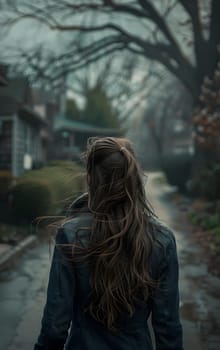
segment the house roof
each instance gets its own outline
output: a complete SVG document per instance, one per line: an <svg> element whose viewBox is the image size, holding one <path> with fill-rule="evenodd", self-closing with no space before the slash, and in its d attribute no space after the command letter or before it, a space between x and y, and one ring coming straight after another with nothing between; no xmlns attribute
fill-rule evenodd
<svg viewBox="0 0 220 350"><path fill-rule="evenodd" d="M107 128L99 127L89 124L72 120L66 119L64 115L63 114L59 114L55 117L54 124L54 129L55 131L66 130L82 132L89 132L101 134L107 134L118 135L122 134L122 130L114 128Z"/></svg>
<svg viewBox="0 0 220 350"><path fill-rule="evenodd" d="M39 115L30 108L27 106L22 106L18 111L18 113L20 117L21 118L29 123L29 124L41 126L45 125L45 126L47 125L47 121L39 116Z"/></svg>

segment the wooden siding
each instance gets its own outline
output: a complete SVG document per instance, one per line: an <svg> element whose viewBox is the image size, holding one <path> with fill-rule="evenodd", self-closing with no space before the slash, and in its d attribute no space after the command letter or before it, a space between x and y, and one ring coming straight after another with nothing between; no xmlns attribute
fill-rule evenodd
<svg viewBox="0 0 220 350"><path fill-rule="evenodd" d="M36 162L41 161L42 155L41 143L40 138L40 132L39 128L35 127L35 128L27 123L23 119L17 118L16 126L14 129L15 144L14 151L15 152L14 159L15 159L14 172L16 176L20 176L25 172L24 165L24 156L27 152L32 158L32 166Z"/></svg>

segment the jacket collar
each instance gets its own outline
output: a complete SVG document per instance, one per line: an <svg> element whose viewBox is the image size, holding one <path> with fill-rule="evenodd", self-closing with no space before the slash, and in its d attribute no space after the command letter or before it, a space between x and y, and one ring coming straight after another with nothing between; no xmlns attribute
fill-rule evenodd
<svg viewBox="0 0 220 350"><path fill-rule="evenodd" d="M66 216L69 217L79 213L86 213L90 212L89 208L88 207L88 193L86 192L81 195L74 200L68 209L66 213Z"/></svg>

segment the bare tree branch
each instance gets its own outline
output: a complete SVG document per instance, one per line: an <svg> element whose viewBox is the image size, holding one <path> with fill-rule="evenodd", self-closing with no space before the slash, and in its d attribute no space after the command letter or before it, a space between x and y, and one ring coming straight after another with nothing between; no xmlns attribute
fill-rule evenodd
<svg viewBox="0 0 220 350"><path fill-rule="evenodd" d="M198 0L194 1L183 0L179 0L181 4L184 8L190 17L193 29L194 40L195 48L195 53L197 64L198 65L200 65L201 60L201 56L205 55L206 49L207 49L206 44L206 42L203 36L202 27L200 16ZM199 69L204 69L204 67L199 67Z"/></svg>
<svg viewBox="0 0 220 350"><path fill-rule="evenodd" d="M213 69L214 63L207 65L207 61L204 59L207 49L211 50L211 54L216 52L216 30L217 26L215 13L219 10L219 0L212 0L212 10L210 32L210 43L203 38L202 26L199 10L198 0L193 1L181 0L166 3L167 8L161 12L152 0L138 0L123 2L118 0L82 1L61 0L58 2L54 0L40 0L36 3L28 1L15 1L5 0L2 8L6 10L6 16L2 17L5 25L11 26L24 19L34 19L54 30L65 32L80 33L88 40L83 44L77 43L76 49L58 57L51 61L52 63L65 66L65 71L69 72L83 67L87 64L119 50L127 51L158 62L164 66L173 74L178 77L191 92L194 98L198 97L201 81L206 73ZM181 4L192 24L194 40L193 47L196 59L195 67L183 52L182 47L176 39L176 32L168 25L167 17L177 3ZM150 25L150 30L146 31L146 36L130 26L130 19L137 23L141 21ZM100 20L89 23L80 23L80 18L87 19L92 13L94 16L101 15ZM122 16L129 18L129 22L121 21ZM66 69L69 63L70 68Z"/></svg>

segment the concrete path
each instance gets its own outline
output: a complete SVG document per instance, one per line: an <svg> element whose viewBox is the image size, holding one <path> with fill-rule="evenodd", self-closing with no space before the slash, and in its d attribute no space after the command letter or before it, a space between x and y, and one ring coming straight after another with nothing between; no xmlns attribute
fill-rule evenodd
<svg viewBox="0 0 220 350"><path fill-rule="evenodd" d="M183 220L174 204L170 200L172 193L172 189L167 186L160 185L157 180L160 175L155 173L150 175L146 188L148 196L154 207L156 212L163 222L169 226L174 230L177 241L180 265L181 314L184 331L184 338L185 350L220 350L220 325L218 316L220 312L219 298L220 294L220 280L208 274L205 256L205 252L193 241L189 225ZM48 243L42 243L28 252L21 258L17 262L11 270L0 274L0 322L1 326L0 341L0 350L31 350L39 332L41 318L45 301L45 295L51 259Z"/></svg>
<svg viewBox="0 0 220 350"><path fill-rule="evenodd" d="M193 238L190 225L185 219L185 215L181 215L180 211L171 200L174 190L169 186L160 184L157 179L161 177L160 173L149 174L146 186L146 193L159 218L174 231L177 242L179 260L180 280L180 306L184 335L184 350L220 350L220 279L215 277L208 273L206 259L206 253L202 247L198 245Z"/></svg>
<svg viewBox="0 0 220 350"><path fill-rule="evenodd" d="M0 344L0 350L31 350L39 332L40 322L45 301L45 295L51 259L50 260L49 243L43 243L32 249L19 259L12 269L0 274L0 323L1 327Z"/></svg>

